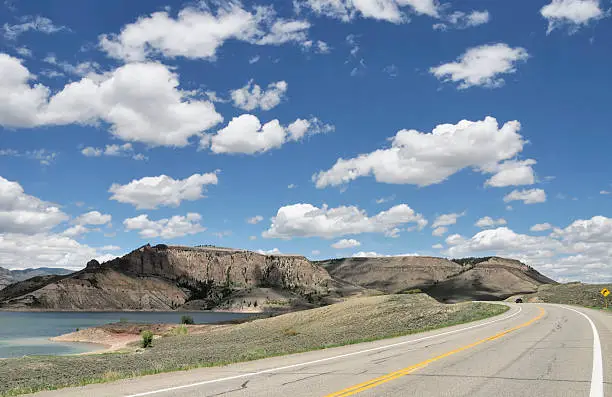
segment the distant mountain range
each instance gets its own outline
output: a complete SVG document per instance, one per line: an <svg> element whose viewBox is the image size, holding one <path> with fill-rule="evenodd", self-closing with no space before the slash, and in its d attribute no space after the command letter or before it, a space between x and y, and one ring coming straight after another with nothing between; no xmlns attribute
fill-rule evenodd
<svg viewBox="0 0 612 397"><path fill-rule="evenodd" d="M52 275L66 275L74 272L73 270L58 268L50 268L46 267L36 268L31 268L20 270L10 270L0 267L0 290L10 284L17 282L26 280L33 277Z"/></svg>
<svg viewBox="0 0 612 397"><path fill-rule="evenodd" d="M468 300L501 300L513 295L536 292L540 285L556 283L529 266L515 260L493 257L450 260L442 258L410 256L402 257L346 258L315 262L298 255L266 255L244 250L204 246L200 247L169 246L161 244L156 246L145 245L122 257L101 264L92 259L83 270L69 274L50 274L43 271L37 276L11 285L0 291L0 309L16 310L188 310L217 309L235 311L288 311L333 303L348 297L385 293L399 293L414 292L418 289L443 302L454 302ZM19 277L27 277L25 270Z"/></svg>

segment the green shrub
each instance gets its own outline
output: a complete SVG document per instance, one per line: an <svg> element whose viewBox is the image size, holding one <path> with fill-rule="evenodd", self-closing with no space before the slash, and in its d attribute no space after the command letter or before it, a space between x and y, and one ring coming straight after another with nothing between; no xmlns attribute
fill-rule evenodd
<svg viewBox="0 0 612 397"><path fill-rule="evenodd" d="M183 315L181 318L181 324L187 324L191 325L195 324L195 323L192 317L187 315Z"/></svg>
<svg viewBox="0 0 612 397"><path fill-rule="evenodd" d="M188 333L188 328L183 324L180 325L174 329L174 333L177 335L187 335Z"/></svg>
<svg viewBox="0 0 612 397"><path fill-rule="evenodd" d="M142 338L141 342L141 346L144 348L151 347L152 345L153 338L153 334L150 330L146 330L141 333L141 338Z"/></svg>

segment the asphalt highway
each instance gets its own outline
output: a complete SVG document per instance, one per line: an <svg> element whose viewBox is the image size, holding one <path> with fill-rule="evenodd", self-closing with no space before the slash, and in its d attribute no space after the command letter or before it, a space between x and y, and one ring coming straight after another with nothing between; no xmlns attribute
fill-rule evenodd
<svg viewBox="0 0 612 397"><path fill-rule="evenodd" d="M403 337L219 367L153 375L109 383L37 393L36 396L90 396L95 397L118 396L126 397L213 396L235 397L252 396L281 396L298 397L307 396L340 397L354 395L366 397L377 396L449 396L484 397L508 396L527 397L612 397L612 315L601 311L549 304L512 304L508 312L486 320Z"/></svg>

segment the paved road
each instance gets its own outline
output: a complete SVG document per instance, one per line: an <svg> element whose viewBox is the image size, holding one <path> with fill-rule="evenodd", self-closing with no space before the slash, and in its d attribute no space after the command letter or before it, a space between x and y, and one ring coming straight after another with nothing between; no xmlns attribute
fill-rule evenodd
<svg viewBox="0 0 612 397"><path fill-rule="evenodd" d="M39 396L128 396L132 397L205 396L241 397L248 396L316 396L337 397L353 395L366 396L521 396L612 397L612 315L593 310L545 304L512 305L510 311L500 316L479 322L411 336L220 367L156 375L110 383L36 394ZM600 338L594 338L594 327ZM596 347L601 341L601 350Z"/></svg>

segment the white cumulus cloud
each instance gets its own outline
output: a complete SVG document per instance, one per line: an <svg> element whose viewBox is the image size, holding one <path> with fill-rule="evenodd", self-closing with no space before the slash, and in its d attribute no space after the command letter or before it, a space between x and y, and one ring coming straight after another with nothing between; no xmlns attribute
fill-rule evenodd
<svg viewBox="0 0 612 397"><path fill-rule="evenodd" d="M104 225L110 223L113 217L109 214L103 214L98 211L91 211L77 217L73 222L78 225Z"/></svg>
<svg viewBox="0 0 612 397"><path fill-rule="evenodd" d="M77 224L63 231L60 235L73 238L84 234L90 232L91 230L83 225Z"/></svg>
<svg viewBox="0 0 612 397"><path fill-rule="evenodd" d="M370 217L366 212L355 206L343 206L331 208L324 204L321 208L305 203L300 203L279 208L276 216L272 218L272 223L267 231L261 233L264 238L277 238L290 239L294 237L315 237L332 238L351 234L370 233L384 233L397 234L397 226L415 223L421 230L427 223L422 215L417 213L406 204L397 205Z"/></svg>
<svg viewBox="0 0 612 397"><path fill-rule="evenodd" d="M8 180L0 176L0 233L15 233L34 234L49 230L61 223L68 220L68 216L62 211L58 205L44 201L32 195L26 194L22 186L17 182Z"/></svg>
<svg viewBox="0 0 612 397"><path fill-rule="evenodd" d="M546 194L544 190L540 189L525 189L521 190L514 190L508 194L504 198L504 202L518 201L522 201L526 204L531 204L542 203L546 201Z"/></svg>
<svg viewBox="0 0 612 397"><path fill-rule="evenodd" d="M82 154L87 157L99 157L103 155L105 156L122 157L130 157L136 160L144 160L148 158L142 153L135 153L135 152L131 143L126 143L121 145L117 144L106 145L105 148L86 147L81 150Z"/></svg>
<svg viewBox="0 0 612 397"><path fill-rule="evenodd" d="M342 239L332 244L331 247L337 249L343 249L356 247L361 245L361 244L358 240L352 239Z"/></svg>
<svg viewBox="0 0 612 397"><path fill-rule="evenodd" d="M223 121L211 102L192 98L194 93L179 89L178 75L159 63L131 63L104 74L91 74L67 85L61 90L52 96L49 88L39 83L32 84L35 78L19 59L0 53L0 74L4 77L0 82L0 125L11 127L34 127L52 125L85 124L96 125L102 122L109 123L111 134L125 141L138 141L154 146L186 146L190 137L197 135Z"/></svg>
<svg viewBox="0 0 612 397"><path fill-rule="evenodd" d="M125 185L113 184L108 191L113 194L110 199L120 202L134 205L138 209L153 209L163 206L177 207L183 201L194 201L204 197L203 192L206 185L215 185L219 182L216 173L208 173L204 174L194 174L185 179L177 179L164 175L153 177L145 177L141 179L136 179Z"/></svg>
<svg viewBox="0 0 612 397"><path fill-rule="evenodd" d="M207 229L200 224L201 219L201 215L197 213L189 213L185 216L180 216L176 215L169 218L160 219L156 221L150 220L146 214L143 214L133 218L125 219L123 223L127 230L138 230L139 234L142 238L154 238L159 237L168 239L196 234Z"/></svg>
<svg viewBox="0 0 612 397"><path fill-rule="evenodd" d="M496 187L501 187L527 185L531 185L535 183L535 175L531 165L536 164L536 161L532 159L522 161L516 160L509 160L495 166L491 171L497 172L492 177L485 182L485 185Z"/></svg>
<svg viewBox="0 0 612 397"><path fill-rule="evenodd" d="M436 228L442 226L447 226L456 224L458 219L466 214L465 210L464 212L460 213L452 213L439 215L434 221L431 227Z"/></svg>
<svg viewBox="0 0 612 397"><path fill-rule="evenodd" d="M438 18L442 9L440 3L436 0L306 0L296 2L298 11L305 7L317 14L341 20L347 22L358 16L395 23L404 23L409 21L409 17L408 13L420 14Z"/></svg>
<svg viewBox="0 0 612 397"><path fill-rule="evenodd" d="M274 248L270 250L264 250L260 249L256 251L258 253L264 255L282 255L282 253L278 248Z"/></svg>
<svg viewBox="0 0 612 397"><path fill-rule="evenodd" d="M72 238L60 234L40 233L27 235L19 233L1 233L0 238L0 266L15 269L23 269L35 266L62 267L76 270L84 268L87 262L92 259L96 259L101 262L113 259L116 255L100 253L96 249L80 243Z"/></svg>
<svg viewBox="0 0 612 397"><path fill-rule="evenodd" d="M553 226L551 224L547 223L540 223L542 224L537 224L533 225L530 229L530 231L535 232L539 232L548 230L552 229Z"/></svg>
<svg viewBox="0 0 612 397"><path fill-rule="evenodd" d="M308 120L298 119L286 127L282 126L279 121L275 119L262 125L257 116L246 114L234 118L222 129L215 134L205 136L200 143L202 148L210 147L211 151L215 153L238 154L254 154L266 152L273 149L280 148L285 142L301 140L304 136L333 131L333 126L320 122L316 117Z"/></svg>
<svg viewBox="0 0 612 397"><path fill-rule="evenodd" d="M241 88L231 91L231 96L234 106L244 110L251 111L256 109L269 110L277 106L284 98L288 88L288 84L284 81L280 81L271 83L267 86L267 89L263 89L251 80L248 84Z"/></svg>
<svg viewBox="0 0 612 397"><path fill-rule="evenodd" d="M504 80L500 75L516 73L516 64L526 61L529 57L529 53L523 48L519 47L512 48L506 44L502 43L486 45L471 48L459 57L457 61L430 68L430 72L436 77L444 81L458 83L458 89L465 89L476 86L481 86L491 88L496 88L504 85Z"/></svg>
<svg viewBox="0 0 612 397"><path fill-rule="evenodd" d="M599 0L552 0L550 3L542 7L540 11L541 15L548 21L548 26L547 35L555 29L565 26L569 28L570 33L576 32L580 27L588 25L591 21L603 18L605 14L601 7Z"/></svg>
<svg viewBox="0 0 612 397"><path fill-rule="evenodd" d="M209 8L184 7L175 18L164 11L157 12L139 18L135 22L125 25L119 34L106 34L100 36L100 46L109 56L129 62L140 61L159 55L169 58L184 57L190 59L198 59L215 60L218 49L228 40L237 40L258 45L279 45L284 43L293 42L300 44L307 41L310 24L304 20L288 20L277 17L272 7L255 7L253 12L247 11L236 3L230 4L213 13Z"/></svg>
<svg viewBox="0 0 612 397"><path fill-rule="evenodd" d="M612 219L604 216L595 216L589 219L579 219L564 228L555 228L549 236L534 236L517 233L506 227L484 230L469 238L458 235L451 236L445 240L450 247L444 253L452 257L483 255L496 255L519 259L534 267L550 277L562 282L579 280L592 283L612 282L612 250L610 246L612 239ZM531 230L547 230L553 226L546 224L534 225Z"/></svg>
<svg viewBox="0 0 612 397"><path fill-rule="evenodd" d="M378 182L394 184L410 184L425 186L439 183L465 168L471 168L484 173L496 172L498 164L502 161L512 158L522 151L525 141L519 133L520 125L518 121L507 122L500 128L495 118L487 117L481 121L473 121L463 120L456 124L442 124L435 127L431 133L424 133L414 130L401 130L391 140L391 148L378 150L349 159L339 159L331 169L317 173L312 177L318 188L341 185L365 176L373 175Z"/></svg>
<svg viewBox="0 0 612 397"><path fill-rule="evenodd" d="M507 223L506 219L501 218L495 219L489 216L485 216L485 217L478 219L474 226L476 226L480 228L488 228L498 226L506 225Z"/></svg>

